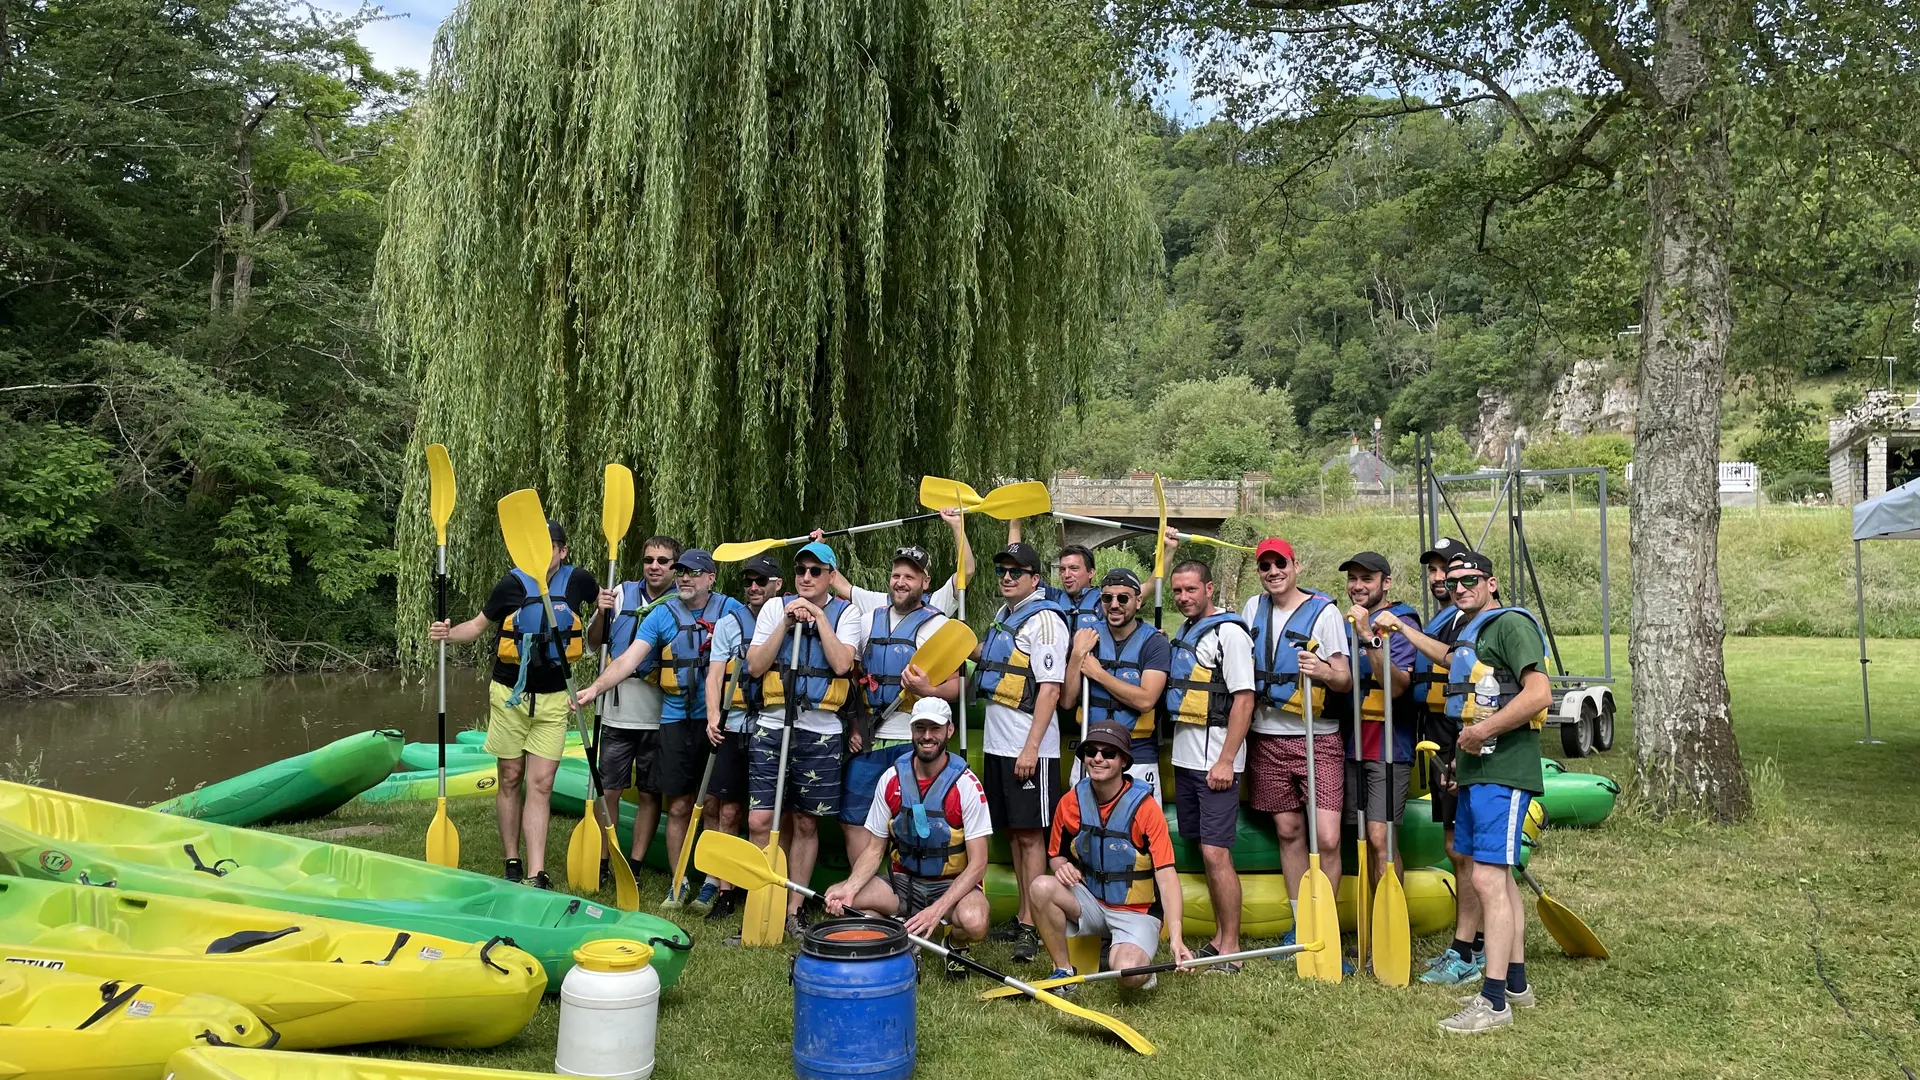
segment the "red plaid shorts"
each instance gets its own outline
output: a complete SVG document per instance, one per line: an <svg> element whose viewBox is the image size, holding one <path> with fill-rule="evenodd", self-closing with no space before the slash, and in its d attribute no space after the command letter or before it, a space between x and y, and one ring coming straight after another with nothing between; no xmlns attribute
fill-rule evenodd
<svg viewBox="0 0 1920 1080"><path fill-rule="evenodd" d="M1301 812L1306 804L1306 749L1304 737L1255 734L1251 736L1246 772L1249 784L1249 804L1253 810L1270 813ZM1344 745L1339 733L1315 735L1314 754L1316 795L1318 809L1336 812L1342 810L1345 768Z"/></svg>

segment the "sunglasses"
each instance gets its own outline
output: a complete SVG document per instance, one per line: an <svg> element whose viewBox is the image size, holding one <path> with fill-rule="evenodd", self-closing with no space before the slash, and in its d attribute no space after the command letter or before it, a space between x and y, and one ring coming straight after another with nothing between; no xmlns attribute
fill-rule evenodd
<svg viewBox="0 0 1920 1080"><path fill-rule="evenodd" d="M745 584L750 587L764 587L769 583L771 579L765 576L753 574L748 574L744 576Z"/></svg>
<svg viewBox="0 0 1920 1080"><path fill-rule="evenodd" d="M682 578L690 578L699 576L706 572L689 569L684 567L675 567L675 575Z"/></svg>
<svg viewBox="0 0 1920 1080"><path fill-rule="evenodd" d="M1122 752L1113 747L1102 745L1086 745L1079 750L1079 757L1083 760L1088 760L1096 758L1107 760L1119 760L1122 756Z"/></svg>
<svg viewBox="0 0 1920 1080"><path fill-rule="evenodd" d="M831 572L831 568L823 565L813 564L799 565L795 567L796 576L804 578L825 576Z"/></svg>
<svg viewBox="0 0 1920 1080"><path fill-rule="evenodd" d="M654 566L671 566L676 557L668 556L645 556L642 561L645 565Z"/></svg>
<svg viewBox="0 0 1920 1080"><path fill-rule="evenodd" d="M1446 585L1449 590L1456 592L1477 588L1487 580L1485 576L1479 575L1464 575L1460 577L1447 579Z"/></svg>
<svg viewBox="0 0 1920 1080"><path fill-rule="evenodd" d="M1258 570L1263 573L1286 569L1291 564L1284 556L1276 556L1276 558L1259 561Z"/></svg>
<svg viewBox="0 0 1920 1080"><path fill-rule="evenodd" d="M995 566L994 571L998 577L1017 579L1022 576L1034 572L1026 568L1017 566Z"/></svg>
<svg viewBox="0 0 1920 1080"><path fill-rule="evenodd" d="M1132 601L1136 598L1126 593L1117 593L1115 594L1103 594L1100 598L1101 602L1109 606L1121 606Z"/></svg>

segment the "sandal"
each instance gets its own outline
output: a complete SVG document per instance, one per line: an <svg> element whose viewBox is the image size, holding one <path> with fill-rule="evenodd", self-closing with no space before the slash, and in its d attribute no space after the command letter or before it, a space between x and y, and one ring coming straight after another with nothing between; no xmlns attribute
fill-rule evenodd
<svg viewBox="0 0 1920 1080"><path fill-rule="evenodd" d="M1232 975L1241 973L1244 966L1244 961L1236 961L1228 963L1212 965L1202 969L1202 975Z"/></svg>

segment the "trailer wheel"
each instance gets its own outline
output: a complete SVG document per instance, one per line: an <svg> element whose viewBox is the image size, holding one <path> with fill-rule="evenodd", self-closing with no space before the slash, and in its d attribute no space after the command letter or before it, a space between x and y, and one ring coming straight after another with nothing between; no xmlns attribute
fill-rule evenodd
<svg viewBox="0 0 1920 1080"><path fill-rule="evenodd" d="M1615 706L1611 694L1604 697L1597 719L1593 743L1596 752L1607 752L1613 748L1615 731Z"/></svg>
<svg viewBox="0 0 1920 1080"><path fill-rule="evenodd" d="M1582 700L1580 718L1577 722L1561 725L1562 747L1566 756L1573 758L1584 758L1593 752L1597 712L1590 699Z"/></svg>

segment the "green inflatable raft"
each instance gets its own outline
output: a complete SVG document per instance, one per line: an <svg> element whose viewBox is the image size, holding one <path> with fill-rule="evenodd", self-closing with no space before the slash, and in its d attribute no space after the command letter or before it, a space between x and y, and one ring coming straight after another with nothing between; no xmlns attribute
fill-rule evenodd
<svg viewBox="0 0 1920 1080"><path fill-rule="evenodd" d="M1612 778L1590 773L1568 771L1560 763L1550 758L1542 758L1544 792L1538 801L1547 815L1548 824L1555 827L1592 827L1601 824L1613 811L1621 788Z"/></svg>
<svg viewBox="0 0 1920 1080"><path fill-rule="evenodd" d="M383 780L392 771L402 751L403 733L395 730L377 730L349 736L312 751L273 763L157 804L151 808L161 813L236 826L303 820L327 815Z"/></svg>
<svg viewBox="0 0 1920 1080"><path fill-rule="evenodd" d="M653 965L664 987L673 985L684 967L693 943L687 934L669 922L644 913L624 913L602 903L407 858L310 840L186 819L13 783L0 782L0 873L166 894L342 919L472 942L507 936L541 963L554 990L573 964L572 952L585 942L603 938L633 938L654 946Z"/></svg>

